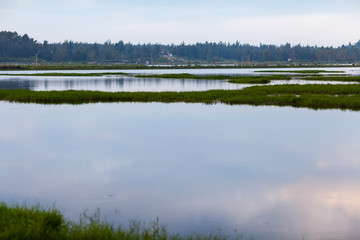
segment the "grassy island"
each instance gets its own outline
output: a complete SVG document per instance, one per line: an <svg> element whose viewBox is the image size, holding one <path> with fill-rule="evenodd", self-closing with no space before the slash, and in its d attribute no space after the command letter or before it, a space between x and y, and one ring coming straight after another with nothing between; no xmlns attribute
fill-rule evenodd
<svg viewBox="0 0 360 240"><path fill-rule="evenodd" d="M349 82L360 82L360 76L311 76L303 78L305 80L322 81L332 81Z"/></svg>
<svg viewBox="0 0 360 240"><path fill-rule="evenodd" d="M209 80L230 80L228 81L232 83L245 84L264 84L268 83L272 80L290 80L291 78L290 76L282 75L260 76L244 76L222 75L196 75L184 73L185 74L170 74L148 75L137 75L134 77L143 78L157 78L178 79L188 79Z"/></svg>
<svg viewBox="0 0 360 240"><path fill-rule="evenodd" d="M344 73L344 71L337 71L319 70L259 70L254 72L271 73L293 73L306 74L310 74L327 73Z"/></svg>
<svg viewBox="0 0 360 240"><path fill-rule="evenodd" d="M315 85L284 85L262 86L255 86L239 90L217 90L186 92L114 92L86 91L77 91L73 90L63 91L35 91L19 89L20 90L0 90L0 100L4 101L26 103L57 104L77 104L103 102L156 102L171 103L175 102L196 103L203 103L208 104L221 103L235 105L245 104L252 105L268 105L283 106L302 107L316 109L339 109L360 110L360 84L334 85L313 84Z"/></svg>
<svg viewBox="0 0 360 240"><path fill-rule="evenodd" d="M63 91L34 91L21 89L11 90L0 90L0 101L27 103L54 104L78 104L104 102L156 102L171 103L176 102L212 104L219 103L234 105L239 105L243 104L252 105L268 105L283 106L302 107L316 109L337 109L360 110L360 84L354 84L360 81L360 76L338 75L334 76L310 75L315 73L324 72L321 70L302 70L300 71L291 71L298 73L307 73L308 75L299 75L292 76L285 74L281 75L255 76L221 75L197 75L185 73L181 74L137 75L130 75L139 78L193 79L198 80L225 80L232 83L245 84L266 84L273 80L284 80L297 79L323 81L340 81L352 83L353 84L339 85L312 84L304 85L275 85L271 86L267 85L254 86L238 90L215 90L183 92L110 92L71 90ZM22 76L88 76L129 75L121 72L77 73L63 73L56 72L52 73L18 74Z"/></svg>

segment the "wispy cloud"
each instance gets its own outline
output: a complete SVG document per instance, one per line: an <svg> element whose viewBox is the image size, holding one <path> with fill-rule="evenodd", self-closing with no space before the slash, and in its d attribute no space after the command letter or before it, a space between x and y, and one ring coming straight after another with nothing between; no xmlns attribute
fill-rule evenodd
<svg viewBox="0 0 360 240"><path fill-rule="evenodd" d="M267 1L262 0L246 1L225 0L220 3L216 1L165 1L155 0L150 2L142 0L127 1L103 0L105 1L83 0L70 1L66 0L53 1L35 0L3 0L0 9L0 29L15 31L21 34L27 33L39 41L48 40L53 43L69 39L76 41L95 42L103 42L110 38L113 42L121 40L135 42L179 43L183 41L187 43L210 41L240 42L254 44L264 43L281 44L288 42L293 44L330 45L336 46L359 40L360 36L360 29L355 26L360 20L360 3L356 0L340 1L336 0L290 1L279 0Z"/></svg>

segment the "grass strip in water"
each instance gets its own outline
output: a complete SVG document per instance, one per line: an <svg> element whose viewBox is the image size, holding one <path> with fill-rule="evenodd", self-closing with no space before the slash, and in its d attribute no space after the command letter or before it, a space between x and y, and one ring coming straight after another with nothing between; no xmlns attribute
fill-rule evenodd
<svg viewBox="0 0 360 240"><path fill-rule="evenodd" d="M78 104L104 102L155 102L172 103L176 102L195 103L203 103L207 104L222 103L232 105L239 105L243 104L252 105L264 105L287 106L308 108L315 109L337 109L360 110L360 84L338 85L331 85L315 84L313 85L284 85L262 86L255 86L239 90L217 90L186 92L120 92L78 91L73 90L63 91L41 91L19 90L0 90L0 100L12 102L50 104Z"/></svg>
<svg viewBox="0 0 360 240"><path fill-rule="evenodd" d="M291 78L290 76L282 75L260 76L244 76L222 75L196 75L184 73L182 74L175 74L143 75L137 75L134 77L143 78L156 78L177 79L187 79L208 80L230 80L228 81L232 83L245 84L264 84L268 83L272 80L290 80Z"/></svg>
<svg viewBox="0 0 360 240"><path fill-rule="evenodd" d="M130 221L128 229L126 229L121 226L115 227L110 223L102 219L100 209L97 209L93 214L88 215L86 211L80 215L80 219L79 223L67 220L59 210L55 208L44 208L39 205L33 206L8 205L4 203L0 203L0 239L9 240L17 239L26 240L83 240L93 239L122 240L202 240L221 240L232 239L241 240L243 236L235 232L234 236L227 235L223 233L212 235L193 234L186 236L170 233L164 225L160 225L159 220L157 219L148 223L135 220Z"/></svg>
<svg viewBox="0 0 360 240"><path fill-rule="evenodd" d="M112 72L94 73L66 73L54 72L52 73L42 73L24 74L1 74L0 72L0 75L13 76L64 76L69 77L67 76L78 77L84 77L101 76L106 76L111 75L115 76L120 75L128 75L130 74L119 72Z"/></svg>
<svg viewBox="0 0 360 240"><path fill-rule="evenodd" d="M309 74L326 73L344 73L344 71L337 71L319 70L259 70L254 72L271 73L294 73Z"/></svg>
<svg viewBox="0 0 360 240"><path fill-rule="evenodd" d="M332 81L349 82L360 82L360 76L312 76L310 77L306 77L302 79L305 80L322 81Z"/></svg>

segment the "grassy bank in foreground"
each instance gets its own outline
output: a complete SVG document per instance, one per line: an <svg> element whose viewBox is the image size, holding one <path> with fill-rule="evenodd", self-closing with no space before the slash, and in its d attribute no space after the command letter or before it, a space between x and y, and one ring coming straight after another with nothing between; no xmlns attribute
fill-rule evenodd
<svg viewBox="0 0 360 240"><path fill-rule="evenodd" d="M243 104L252 105L264 105L287 106L300 107L316 109L339 109L360 110L360 84L338 85L320 85L289 85L257 86L251 87L240 90L217 90L186 92L118 92L80 91L68 90L70 91L43 91L17 90L0 90L0 100L4 101L26 103L57 104L77 104L103 102L157 102L170 103L174 102L197 103L203 103L208 104L221 103L233 105L239 105Z"/></svg>
<svg viewBox="0 0 360 240"><path fill-rule="evenodd" d="M75 223L66 219L60 211L54 208L44 208L38 205L32 206L8 205L4 203L0 203L0 239L5 240L12 240L16 239L29 240L80 240L84 239L131 240L208 240L242 239L242 235L231 236L222 234L212 235L204 235L194 234L187 236L181 236L178 234L169 233L166 227L159 224L158 218L150 223L145 223L138 221L130 221L129 228L115 227L109 223L101 219L99 208L92 216L87 216L86 212L81 215L79 223Z"/></svg>
<svg viewBox="0 0 360 240"><path fill-rule="evenodd" d="M232 83L245 84L263 84L270 83L271 80L290 80L291 78L290 76L284 75L259 76L243 76L221 75L196 75L184 73L182 74L171 74L141 75L137 75L134 77L143 78L156 78L177 79L187 79L208 80L230 80L228 81Z"/></svg>

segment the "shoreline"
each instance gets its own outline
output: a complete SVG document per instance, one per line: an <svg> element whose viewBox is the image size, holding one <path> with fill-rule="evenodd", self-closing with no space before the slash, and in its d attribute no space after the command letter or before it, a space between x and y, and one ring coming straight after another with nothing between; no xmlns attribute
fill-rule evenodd
<svg viewBox="0 0 360 240"><path fill-rule="evenodd" d="M33 70L110 70L108 69L117 70L131 70L138 69L136 70L147 69L153 70L160 69L226 69L267 68L334 68L345 67L343 68L352 67L360 67L360 63L354 64L316 64L310 63L288 64L277 64L247 63L242 64L216 65L209 64L203 65L199 64L181 65L126 65L90 64L37 64L39 65L31 64L4 64L0 65L0 71L10 71Z"/></svg>

